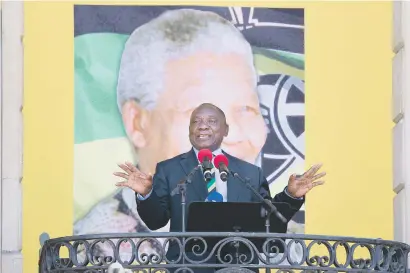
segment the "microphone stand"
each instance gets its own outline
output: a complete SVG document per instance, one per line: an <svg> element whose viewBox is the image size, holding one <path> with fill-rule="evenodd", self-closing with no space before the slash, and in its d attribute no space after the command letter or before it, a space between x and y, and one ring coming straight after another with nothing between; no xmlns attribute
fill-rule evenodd
<svg viewBox="0 0 410 273"><path fill-rule="evenodd" d="M275 213L275 214L283 223L287 223L286 219L277 209L271 202L263 198L261 194L257 191L252 186L249 181L251 179L247 178L243 179L238 173L228 170L228 172L232 174L233 176L237 178L244 184L245 184L248 189L250 189L257 198L260 199L265 206L261 208L261 217L265 217L265 221L266 233L270 233L270 217L271 213ZM266 246L266 250L269 250L270 245L269 241ZM265 268L266 272L270 272L268 268ZM267 257L266 257L270 263L271 259ZM265 208L268 207L268 210Z"/></svg>
<svg viewBox="0 0 410 273"><path fill-rule="evenodd" d="M259 192L255 190L249 182L249 178L247 178L243 179L238 173L231 171L230 172L233 176L237 178L251 190L256 197L268 208L267 210L263 209L262 217L265 217L265 222L266 232L269 233L270 231L270 217L271 213L274 213L283 223L287 223L287 220L277 209L270 201L263 198Z"/></svg>
<svg viewBox="0 0 410 273"><path fill-rule="evenodd" d="M189 173L185 179L183 179L178 183L176 188L171 192L171 196L173 196L177 194L181 194L181 199L182 219L182 232L185 233L186 231L185 215L186 209L186 185L191 183L192 181L193 176L196 172L201 166L201 164L199 164ZM184 248L184 252L185 250L185 237L183 237L182 240L182 244ZM183 254L182 257L182 263L185 264L185 259ZM182 272L186 272L185 270Z"/></svg>
<svg viewBox="0 0 410 273"><path fill-rule="evenodd" d="M171 196L173 196L177 194L181 194L181 198L182 216L182 232L186 231L185 217L186 205L186 185L191 183L192 181L193 176L196 172L201 166L202 165L197 165L187 176L185 179L183 179L178 183L176 188L171 192Z"/></svg>

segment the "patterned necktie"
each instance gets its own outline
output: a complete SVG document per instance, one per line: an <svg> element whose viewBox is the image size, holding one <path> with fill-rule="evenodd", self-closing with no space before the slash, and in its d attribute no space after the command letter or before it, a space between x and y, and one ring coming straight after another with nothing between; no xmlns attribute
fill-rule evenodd
<svg viewBox="0 0 410 273"><path fill-rule="evenodd" d="M211 161L212 169L211 171L212 177L211 179L207 184L208 193L210 193L214 191L215 191L216 187L215 169L215 168L212 162Z"/></svg>

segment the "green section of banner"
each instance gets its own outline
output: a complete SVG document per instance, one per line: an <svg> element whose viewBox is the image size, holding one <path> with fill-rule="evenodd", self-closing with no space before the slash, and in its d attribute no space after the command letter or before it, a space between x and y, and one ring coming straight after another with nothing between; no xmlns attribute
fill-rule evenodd
<svg viewBox="0 0 410 273"><path fill-rule="evenodd" d="M79 36L75 38L75 140L75 144L110 138L122 137L126 135L123 128L120 114L117 107L116 98L116 90L117 78L122 51L128 35L108 33L97 33ZM296 54L281 51L277 51L261 48L253 48L256 68L260 74L286 74L304 79L304 55Z"/></svg>
<svg viewBox="0 0 410 273"><path fill-rule="evenodd" d="M304 70L300 70L294 67L288 65L283 62L276 60L277 59L272 59L262 55L256 54L254 54L254 62L259 74L259 75L272 74L279 74L277 73L289 75L300 78L300 79L304 79Z"/></svg>
<svg viewBox="0 0 410 273"><path fill-rule="evenodd" d="M108 34L92 34L80 36L75 39L75 127L75 144L101 139L120 137L125 135L116 101L116 93L117 75L119 68L121 54L128 35Z"/></svg>
<svg viewBox="0 0 410 273"><path fill-rule="evenodd" d="M290 66L295 69L302 70L304 70L304 55L282 51L274 50L263 48L258 47L254 47L252 48L254 55L261 55L270 59L275 60L281 62L285 65Z"/></svg>

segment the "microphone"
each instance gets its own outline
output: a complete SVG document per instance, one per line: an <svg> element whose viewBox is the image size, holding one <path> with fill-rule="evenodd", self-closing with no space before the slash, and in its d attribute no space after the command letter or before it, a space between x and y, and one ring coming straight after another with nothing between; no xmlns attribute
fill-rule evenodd
<svg viewBox="0 0 410 273"><path fill-rule="evenodd" d="M203 149L198 152L198 159L200 162L202 166L204 177L207 183L208 182L212 179L212 163L211 161L213 156L211 151L208 149Z"/></svg>
<svg viewBox="0 0 410 273"><path fill-rule="evenodd" d="M205 202L223 202L223 196L219 193L215 191L214 191L210 193L206 199Z"/></svg>
<svg viewBox="0 0 410 273"><path fill-rule="evenodd" d="M227 181L229 171L227 167L229 164L228 158L223 154L220 154L215 157L214 162L215 166L219 169L220 175L221 180L225 182Z"/></svg>

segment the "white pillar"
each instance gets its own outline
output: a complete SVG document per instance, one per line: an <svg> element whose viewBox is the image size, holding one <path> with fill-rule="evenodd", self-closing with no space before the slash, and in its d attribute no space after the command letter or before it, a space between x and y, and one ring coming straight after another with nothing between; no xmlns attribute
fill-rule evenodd
<svg viewBox="0 0 410 273"><path fill-rule="evenodd" d="M404 1L394 1L393 18L393 51L395 55L393 59L393 94L392 119L395 124L393 131L393 189L397 195L394 198L394 239L403 242L410 243L410 140L410 2Z"/></svg>
<svg viewBox="0 0 410 273"><path fill-rule="evenodd" d="M2 66L1 75L1 157L1 247L1 272L6 273L12 272L17 273L23 272L22 267L22 193L21 189L22 171L22 141L23 137L22 114L23 88L23 46L22 42L24 21L23 10L24 5L22 1L2 1L2 34L1 38L2 46L1 62Z"/></svg>

